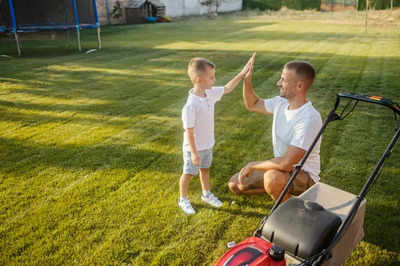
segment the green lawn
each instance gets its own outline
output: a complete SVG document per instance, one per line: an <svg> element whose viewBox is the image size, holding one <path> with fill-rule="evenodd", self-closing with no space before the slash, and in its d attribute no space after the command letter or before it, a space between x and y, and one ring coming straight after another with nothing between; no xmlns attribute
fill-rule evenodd
<svg viewBox="0 0 400 266"><path fill-rule="evenodd" d="M0 54L10 54L14 58L0 58L0 265L16 264L39 265L77 264L82 265L210 265L226 251L226 243L233 240L238 242L251 235L272 206L272 200L267 196L239 197L230 193L226 184L229 178L248 161L266 159L272 157L271 136L271 118L246 112L241 99L241 85L216 105L216 142L213 165L211 170L213 191L226 203L218 210L206 206L200 199L201 187L197 177L192 180L189 194L198 213L187 218L177 207L178 182L182 166L182 130L180 113L191 85L186 74L187 62L194 56L207 57L217 64L217 85L223 85L239 71L253 51L257 52L254 79L255 90L262 98L278 95L276 84L283 64L289 60L300 59L310 61L317 69L317 79L308 96L324 119L333 105L336 93L343 91L383 95L399 102L400 78L400 32L397 26L371 26L366 34L359 23L349 24L324 21L326 14L318 15L320 19L295 19L270 16L238 15L221 16L217 19L197 18L166 24L113 26L102 28L104 50L93 54L77 53L74 40L23 41L23 57L17 58L14 41L0 40ZM394 131L393 115L379 106L360 105L356 112L346 121L332 123L324 136L322 146L322 181L357 194ZM346 265L400 265L400 152L398 144L387 161L381 176L368 195L364 240L348 261ZM83 32L83 49L96 48L95 32Z"/></svg>

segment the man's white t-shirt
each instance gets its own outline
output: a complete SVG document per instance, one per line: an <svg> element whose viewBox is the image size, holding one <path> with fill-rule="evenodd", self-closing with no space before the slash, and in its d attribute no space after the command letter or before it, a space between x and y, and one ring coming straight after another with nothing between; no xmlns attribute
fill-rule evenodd
<svg viewBox="0 0 400 266"><path fill-rule="evenodd" d="M201 97L196 95L189 91L189 95L186 103L182 110L182 115L183 127L186 131L187 128L194 128L195 147L198 151L212 149L215 143L214 134L214 106L216 102L220 100L224 93L224 87L213 87L205 91L206 97ZM183 151L190 151L189 144L184 133Z"/></svg>
<svg viewBox="0 0 400 266"><path fill-rule="evenodd" d="M272 132L274 156L277 157L282 157L285 153L290 145L300 148L306 151L308 150L322 126L322 121L319 112L313 107L311 102L309 101L298 109L292 110L287 109L289 105L287 99L279 96L264 100L264 105L267 112L273 113L273 121ZM311 153L305 163L302 169L310 174L310 175L315 182L319 182L320 166L320 149L321 137L314 147Z"/></svg>

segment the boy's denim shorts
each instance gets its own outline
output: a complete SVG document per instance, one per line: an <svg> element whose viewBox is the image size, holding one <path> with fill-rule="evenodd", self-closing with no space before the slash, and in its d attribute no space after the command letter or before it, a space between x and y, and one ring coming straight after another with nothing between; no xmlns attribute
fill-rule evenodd
<svg viewBox="0 0 400 266"><path fill-rule="evenodd" d="M184 163L183 172L184 174L197 175L199 171L199 168L210 168L212 161L213 154L211 149L208 150L205 150L199 151L200 159L200 166L198 166L194 165L191 159L191 152L189 151L183 151L183 155Z"/></svg>

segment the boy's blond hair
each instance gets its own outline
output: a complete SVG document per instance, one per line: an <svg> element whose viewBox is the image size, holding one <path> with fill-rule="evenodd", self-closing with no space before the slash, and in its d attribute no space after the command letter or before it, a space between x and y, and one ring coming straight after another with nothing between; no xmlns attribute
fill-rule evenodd
<svg viewBox="0 0 400 266"><path fill-rule="evenodd" d="M188 65L188 74L192 82L194 83L196 78L206 72L207 68L208 67L215 68L215 64L213 63L209 60L205 58L201 58L197 57L191 59Z"/></svg>

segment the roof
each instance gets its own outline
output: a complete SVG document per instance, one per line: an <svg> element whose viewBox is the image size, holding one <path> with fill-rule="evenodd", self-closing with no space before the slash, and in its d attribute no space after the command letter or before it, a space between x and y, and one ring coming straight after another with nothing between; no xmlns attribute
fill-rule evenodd
<svg viewBox="0 0 400 266"><path fill-rule="evenodd" d="M164 7L165 5L158 0L129 0L127 6L129 7L136 8L140 8L145 2L149 2L153 5L157 7Z"/></svg>

